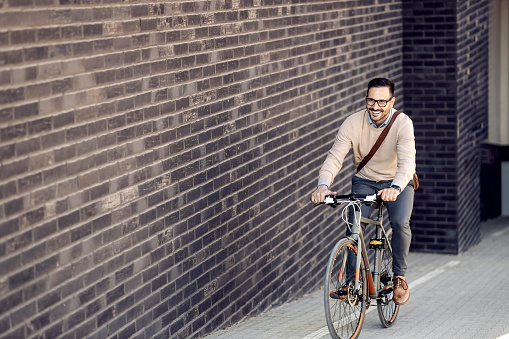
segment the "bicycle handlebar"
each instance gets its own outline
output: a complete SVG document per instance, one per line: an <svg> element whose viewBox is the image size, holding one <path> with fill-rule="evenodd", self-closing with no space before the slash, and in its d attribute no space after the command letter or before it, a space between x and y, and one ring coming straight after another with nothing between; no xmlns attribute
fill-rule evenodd
<svg viewBox="0 0 509 339"><path fill-rule="evenodd" d="M324 202L314 204L315 207L322 204L328 205L334 208L342 203L346 199L352 201L360 201L366 205L370 205L376 202L382 204L384 202L379 195L375 194L358 194L352 193L354 194L340 195L332 195L326 196Z"/></svg>

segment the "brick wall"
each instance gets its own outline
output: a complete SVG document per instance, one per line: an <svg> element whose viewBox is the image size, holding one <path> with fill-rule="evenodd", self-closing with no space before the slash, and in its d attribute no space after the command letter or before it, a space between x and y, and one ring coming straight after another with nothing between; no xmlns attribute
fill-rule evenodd
<svg viewBox="0 0 509 339"><path fill-rule="evenodd" d="M418 2L404 1L403 6L404 34L404 56L403 69L405 74L404 83L405 107L414 122L417 156L416 160L421 186L415 197L412 227L413 238L411 248L415 250L442 251L456 252L457 206L456 199L457 193L456 186L457 182L456 155L457 151L456 138L456 98L456 20L455 1L428 1Z"/></svg>
<svg viewBox="0 0 509 339"><path fill-rule="evenodd" d="M484 1L469 1L459 2L457 8L457 48L458 52L457 71L457 99L456 103L458 118L457 124L458 140L458 202L458 251L462 252L480 241L481 235L479 226L481 209L480 192L482 142L488 139L488 50L489 0Z"/></svg>
<svg viewBox="0 0 509 339"><path fill-rule="evenodd" d="M140 338L195 337L299 296L320 286L329 246L345 231L336 227L338 215L332 211L311 208L308 196L316 183L317 171L344 116L361 107L368 78L385 75L402 84L402 22L400 1L312 1L264 0L172 1L69 0L0 0L0 299L0 337L124 338L133 335ZM335 189L348 190L350 174L339 176ZM400 85L395 95L403 97Z"/></svg>
<svg viewBox="0 0 509 339"><path fill-rule="evenodd" d="M412 225L413 236L412 249L421 251L459 253L480 240L479 219L480 142L487 138L487 72L488 66L487 43L488 1L438 1L430 0L417 2L403 1L404 39L404 59L403 63L405 107L413 119L416 132L417 168L423 187L417 192Z"/></svg>

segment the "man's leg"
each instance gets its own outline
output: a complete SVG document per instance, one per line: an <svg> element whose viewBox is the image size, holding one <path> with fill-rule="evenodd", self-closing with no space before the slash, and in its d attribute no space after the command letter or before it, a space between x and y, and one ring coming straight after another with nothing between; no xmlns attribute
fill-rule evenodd
<svg viewBox="0 0 509 339"><path fill-rule="evenodd" d="M405 276L407 268L407 261L412 235L410 227L410 219L413 207L414 195L414 191L412 186L408 185L406 187L394 202L389 202L386 204L393 232L392 240L393 254L393 271L395 275Z"/></svg>
<svg viewBox="0 0 509 339"><path fill-rule="evenodd" d="M410 294L408 285L405 276L407 265L407 259L409 251L411 239L410 219L413 207L414 191L412 185L407 185L395 202L387 202L387 208L389 213L389 217L393 231L392 241L393 255L394 288L393 297L394 302L399 305L404 305L408 301Z"/></svg>

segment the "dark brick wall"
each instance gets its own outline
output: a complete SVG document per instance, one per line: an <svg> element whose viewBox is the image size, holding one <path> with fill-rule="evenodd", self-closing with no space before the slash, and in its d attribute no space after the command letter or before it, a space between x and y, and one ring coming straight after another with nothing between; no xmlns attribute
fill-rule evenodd
<svg viewBox="0 0 509 339"><path fill-rule="evenodd" d="M336 227L339 217L333 211L311 208L309 198L320 166L343 117L362 106L367 79L385 75L401 85L403 73L401 1L317 1L261 0L176 1L66 0L0 0L0 276L0 337L124 338L132 335L140 338L195 337L300 296L320 286L326 258L333 242L345 231ZM339 176L335 189L348 191L350 174ZM402 86L396 93L403 108Z"/></svg>
<svg viewBox="0 0 509 339"><path fill-rule="evenodd" d="M458 59L457 70L458 85L457 89L458 135L458 247L460 252L479 242L481 237L479 225L480 221L481 206L480 183L482 144L488 137L488 50L489 0L484 1L467 1L458 3L457 11L458 32L457 37Z"/></svg>
<svg viewBox="0 0 509 339"><path fill-rule="evenodd" d="M403 1L404 36L404 86L405 108L413 118L416 132L417 156L417 170L421 177L422 189L417 192L412 226L413 234L412 250L457 253L478 242L480 238L479 222L480 218L479 184L480 168L480 143L487 138L488 30L488 1Z"/></svg>
<svg viewBox="0 0 509 339"><path fill-rule="evenodd" d="M411 248L417 250L456 252L457 206L456 202L458 177L456 163L457 146L456 137L456 18L455 1L403 1L404 34L403 59L405 109L414 122L417 155L416 162L421 185L415 197L412 225L413 238Z"/></svg>

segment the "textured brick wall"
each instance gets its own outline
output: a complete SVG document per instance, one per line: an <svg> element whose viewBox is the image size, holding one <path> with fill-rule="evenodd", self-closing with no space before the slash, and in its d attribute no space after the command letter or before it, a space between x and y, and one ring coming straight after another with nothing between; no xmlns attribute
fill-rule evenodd
<svg viewBox="0 0 509 339"><path fill-rule="evenodd" d="M457 215L456 189L457 181L456 155L457 151L456 136L456 20L455 1L403 1L404 36L404 56L403 69L405 74L404 83L405 107L414 121L417 156L417 171L420 177L421 186L415 198L412 226L413 239L411 248L415 250L444 251L456 252L456 241Z"/></svg>
<svg viewBox="0 0 509 339"><path fill-rule="evenodd" d="M458 117L457 125L458 141L458 224L458 250L462 252L480 241L481 235L479 226L481 211L480 179L482 154L482 142L488 139L488 49L489 1L471 1L458 2L457 11L457 49L458 53L457 72L458 83L456 104Z"/></svg>
<svg viewBox="0 0 509 339"><path fill-rule="evenodd" d="M307 199L316 182L317 171L343 118L362 105L367 79L384 75L402 83L402 22L400 1L321 1L257 0L179 1L63 0L0 0L0 337L123 338L133 334L141 338L194 337L299 296L321 285L325 260L332 243L344 230L336 228L337 213L311 208ZM338 178L337 190L348 190L350 174ZM402 99L401 85L396 94Z"/></svg>
<svg viewBox="0 0 509 339"><path fill-rule="evenodd" d="M417 158L417 169L422 181L422 188L417 192L412 226L413 234L412 250L453 253L464 250L479 240L479 205L480 143L487 138L487 71L488 67L487 44L488 1L403 1L404 36L404 67L405 108L413 118L416 132Z"/></svg>

